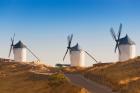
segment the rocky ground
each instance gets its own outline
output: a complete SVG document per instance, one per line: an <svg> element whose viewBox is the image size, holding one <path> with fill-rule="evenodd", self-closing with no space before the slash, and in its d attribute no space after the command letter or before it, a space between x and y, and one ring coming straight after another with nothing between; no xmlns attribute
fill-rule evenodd
<svg viewBox="0 0 140 93"><path fill-rule="evenodd" d="M93 81L95 81L101 84L111 87L113 90L114 91L119 91L121 93L140 93L140 57L137 57L137 58L129 60L125 62L121 62L105 64L97 64L92 67L85 69L83 74L84 74L85 77Z"/></svg>
<svg viewBox="0 0 140 93"><path fill-rule="evenodd" d="M26 63L8 62L0 62L0 92L3 93L88 93L86 89L82 88L72 84L65 76L55 69L51 67L47 67L47 66L42 64Z"/></svg>
<svg viewBox="0 0 140 93"><path fill-rule="evenodd" d="M102 89L100 88L104 88L106 92L108 88L110 92L114 91L112 92L123 93L140 93L140 57L136 58L125 62L107 63L103 63L95 64L91 67L87 68L74 67L56 68L47 66L43 64L38 64L31 62L31 63L11 62L3 62L3 60L0 60L0 92L3 93L89 93L87 90L93 91L91 93L103 93L99 91ZM86 78L87 79L93 81L91 82L87 82ZM106 89L105 85L106 86L108 87Z"/></svg>

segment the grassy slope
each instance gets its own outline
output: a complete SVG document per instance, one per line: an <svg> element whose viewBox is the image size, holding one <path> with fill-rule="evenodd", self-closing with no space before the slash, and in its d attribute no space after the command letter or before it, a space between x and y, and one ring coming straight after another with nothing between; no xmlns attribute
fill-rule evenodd
<svg viewBox="0 0 140 93"><path fill-rule="evenodd" d="M88 68L85 72L84 76L92 80L96 81L100 83L102 83L111 87L115 90L119 90L122 93L140 93L140 57L138 57L138 58L124 62L120 62L116 63L108 64L95 65L94 67Z"/></svg>
<svg viewBox="0 0 140 93"><path fill-rule="evenodd" d="M47 75L39 74L31 72L31 71L38 72L54 72L53 68L48 68L44 65L38 65L28 64L12 63L8 63L0 62L0 92L3 93L87 93L86 90L83 89L79 87L77 87L73 85L65 78L63 74L59 74Z"/></svg>

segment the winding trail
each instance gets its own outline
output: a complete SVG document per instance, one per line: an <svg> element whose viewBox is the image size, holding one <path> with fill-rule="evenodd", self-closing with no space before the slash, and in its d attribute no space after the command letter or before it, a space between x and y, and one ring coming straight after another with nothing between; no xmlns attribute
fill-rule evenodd
<svg viewBox="0 0 140 93"><path fill-rule="evenodd" d="M69 77L69 79L73 84L84 88L88 90L89 92L90 93L119 93L117 92L112 92L112 89L103 85L97 83L87 79L83 76L79 74L64 74L68 79ZM52 73L41 73L33 71L30 71L33 73L45 75L52 75Z"/></svg>
<svg viewBox="0 0 140 93"><path fill-rule="evenodd" d="M66 77L70 79L70 80L73 84L77 85L86 89L91 93L118 93L116 92L112 92L112 88L111 90L110 88L97 83L90 80L88 80L81 75L77 74L65 74Z"/></svg>

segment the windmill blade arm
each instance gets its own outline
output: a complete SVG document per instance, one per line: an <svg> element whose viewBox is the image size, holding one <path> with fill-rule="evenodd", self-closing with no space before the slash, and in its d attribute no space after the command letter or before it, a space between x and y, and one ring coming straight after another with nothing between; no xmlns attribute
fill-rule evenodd
<svg viewBox="0 0 140 93"><path fill-rule="evenodd" d="M115 48L115 54L117 50L117 47L120 55L121 53L121 51L118 43L117 41Z"/></svg>
<svg viewBox="0 0 140 93"><path fill-rule="evenodd" d="M15 37L15 32L13 36L13 42Z"/></svg>
<svg viewBox="0 0 140 93"><path fill-rule="evenodd" d="M67 40L69 43L70 40L70 36L67 36Z"/></svg>
<svg viewBox="0 0 140 93"><path fill-rule="evenodd" d="M73 38L73 34L72 34L67 37L68 43L67 49L65 54L63 58L63 62L64 61L67 54L71 46L71 43Z"/></svg>
<svg viewBox="0 0 140 93"><path fill-rule="evenodd" d="M119 45L118 46L119 54L121 54L121 51Z"/></svg>
<svg viewBox="0 0 140 93"><path fill-rule="evenodd" d="M29 49L26 45L26 49L39 61L41 60Z"/></svg>
<svg viewBox="0 0 140 93"><path fill-rule="evenodd" d="M12 51L12 47L11 45L8 57L10 58L10 56Z"/></svg>
<svg viewBox="0 0 140 93"><path fill-rule="evenodd" d="M99 62L90 54L86 51L84 52L90 57L97 63Z"/></svg>
<svg viewBox="0 0 140 93"><path fill-rule="evenodd" d="M116 53L118 47L118 43L117 42L115 48L114 52Z"/></svg>
<svg viewBox="0 0 140 93"><path fill-rule="evenodd" d="M11 44L8 57L10 58L10 57L14 44L15 32L12 38L11 36Z"/></svg>
<svg viewBox="0 0 140 93"><path fill-rule="evenodd" d="M70 40L71 42L73 38L73 34L71 34Z"/></svg>
<svg viewBox="0 0 140 93"><path fill-rule="evenodd" d="M116 42L117 40L116 35L112 27L110 30L110 32L112 37Z"/></svg>
<svg viewBox="0 0 140 93"><path fill-rule="evenodd" d="M118 39L119 41L120 37L122 29L122 25L121 23L119 28L118 35Z"/></svg>
<svg viewBox="0 0 140 93"><path fill-rule="evenodd" d="M68 52L68 49L67 49L65 54L63 58L63 62L64 61L66 56Z"/></svg>

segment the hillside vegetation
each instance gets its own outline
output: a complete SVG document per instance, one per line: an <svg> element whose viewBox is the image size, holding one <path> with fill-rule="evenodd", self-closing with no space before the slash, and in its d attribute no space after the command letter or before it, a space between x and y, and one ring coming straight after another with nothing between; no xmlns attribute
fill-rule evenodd
<svg viewBox="0 0 140 93"><path fill-rule="evenodd" d="M84 89L71 84L69 80L62 74L57 72L54 68L48 67L44 65L35 64L31 63L25 63L7 62L0 62L0 93L89 93Z"/></svg>
<svg viewBox="0 0 140 93"><path fill-rule="evenodd" d="M129 60L125 62L121 62L106 64L99 64L95 65L92 67L85 70L84 75L87 78L102 84L104 84L110 87L115 91L119 91L121 93L140 93L140 57L138 57L135 59Z"/></svg>

